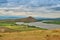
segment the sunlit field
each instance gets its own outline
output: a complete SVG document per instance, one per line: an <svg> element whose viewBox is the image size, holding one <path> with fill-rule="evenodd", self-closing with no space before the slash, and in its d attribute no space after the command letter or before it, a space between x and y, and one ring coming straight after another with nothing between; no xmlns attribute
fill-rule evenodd
<svg viewBox="0 0 60 40"><path fill-rule="evenodd" d="M0 40L60 40L60 0L0 0Z"/></svg>
<svg viewBox="0 0 60 40"><path fill-rule="evenodd" d="M8 29L8 31L4 30L7 32L5 32L2 30L0 30L4 32L0 32L0 40L60 40L60 30L59 29L57 30L58 29L53 30L49 30L44 28L34 27L36 26L23 25L18 25L14 22L0 22L0 27L4 27L2 28L6 29L4 28ZM13 29L12 31L9 30ZM13 31L14 31L14 32L13 33Z"/></svg>
<svg viewBox="0 0 60 40"><path fill-rule="evenodd" d="M30 31L18 32L5 33L0 33L0 40L60 40L60 30L33 30L35 31Z"/></svg>

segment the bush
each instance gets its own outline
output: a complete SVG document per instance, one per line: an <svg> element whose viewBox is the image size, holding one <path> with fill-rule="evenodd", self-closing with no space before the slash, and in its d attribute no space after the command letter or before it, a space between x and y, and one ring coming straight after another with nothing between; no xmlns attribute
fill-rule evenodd
<svg viewBox="0 0 60 40"><path fill-rule="evenodd" d="M3 36L1 35L0 35L1 38Z"/></svg>
<svg viewBox="0 0 60 40"><path fill-rule="evenodd" d="M27 27L36 28L36 26L35 26L29 26Z"/></svg>

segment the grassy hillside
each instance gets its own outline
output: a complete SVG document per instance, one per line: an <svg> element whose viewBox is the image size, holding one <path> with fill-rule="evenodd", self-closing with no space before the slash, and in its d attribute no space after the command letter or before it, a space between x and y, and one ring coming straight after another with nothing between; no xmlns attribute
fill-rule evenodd
<svg viewBox="0 0 60 40"><path fill-rule="evenodd" d="M36 30L32 31L22 32L18 32L6 33L0 33L0 40L60 40L60 30Z"/></svg>
<svg viewBox="0 0 60 40"><path fill-rule="evenodd" d="M60 24L60 21L54 20L45 22L42 23L54 24Z"/></svg>

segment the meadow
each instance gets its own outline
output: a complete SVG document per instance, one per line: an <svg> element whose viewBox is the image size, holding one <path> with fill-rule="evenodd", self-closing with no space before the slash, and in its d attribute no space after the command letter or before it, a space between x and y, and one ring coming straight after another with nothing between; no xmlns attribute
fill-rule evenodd
<svg viewBox="0 0 60 40"><path fill-rule="evenodd" d="M42 28L40 28L35 26L23 25L25 24L19 25L15 23L17 22L0 22L0 27L5 27L10 29L17 30L21 32L22 31L26 31L37 30L46 30L48 29Z"/></svg>
<svg viewBox="0 0 60 40"><path fill-rule="evenodd" d="M44 22L42 23L54 24L60 24L60 21L55 20L57 21L53 20L51 21Z"/></svg>

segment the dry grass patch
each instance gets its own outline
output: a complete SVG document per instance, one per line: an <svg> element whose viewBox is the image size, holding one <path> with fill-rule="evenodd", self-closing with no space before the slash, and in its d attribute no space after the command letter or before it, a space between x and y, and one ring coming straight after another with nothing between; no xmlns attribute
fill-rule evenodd
<svg viewBox="0 0 60 40"><path fill-rule="evenodd" d="M0 37L0 40L60 40L60 30L36 30L32 31L28 31L24 32L26 31L22 32L18 32L6 33L0 33L0 35L3 37Z"/></svg>

